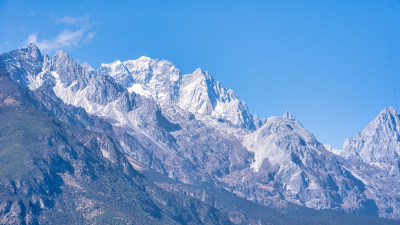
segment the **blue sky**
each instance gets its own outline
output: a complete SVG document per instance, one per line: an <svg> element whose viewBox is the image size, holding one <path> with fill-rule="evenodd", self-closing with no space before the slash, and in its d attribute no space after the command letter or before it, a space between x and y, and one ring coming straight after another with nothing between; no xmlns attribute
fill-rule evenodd
<svg viewBox="0 0 400 225"><path fill-rule="evenodd" d="M97 69L102 62L111 62L115 60L135 59L143 55L153 58L166 59L174 63L183 74L190 73L200 66L206 70L225 87L233 89L248 105L251 112L263 117L283 114L287 109L295 114L305 127L314 133L319 141L340 148L345 140L364 128L383 108L390 106L400 110L400 2L396 0L308 1L152 1L67 1L63 3L56 1L0 1L0 52L6 51L24 46L29 41L36 41L43 51L52 55L56 49L63 49L80 62L87 62Z"/></svg>

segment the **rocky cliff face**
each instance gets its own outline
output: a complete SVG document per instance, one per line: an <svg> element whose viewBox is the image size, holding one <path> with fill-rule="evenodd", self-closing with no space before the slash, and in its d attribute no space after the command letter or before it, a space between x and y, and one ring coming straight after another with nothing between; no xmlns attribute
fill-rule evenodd
<svg viewBox="0 0 400 225"><path fill-rule="evenodd" d="M233 124L240 127L254 129L258 126L259 121L255 121L252 115L250 114L246 104L241 100L237 96L232 90L223 88L219 82L214 80L208 73L199 68L191 74L181 75L179 70L171 63L164 60L160 61L151 59L147 57L142 57L136 60L131 60L124 62L116 61L109 64L102 64L100 71L111 76L120 84L127 88L128 91L137 93L153 99L162 107L172 107L176 106L195 114L209 115L218 119L223 119L229 121Z"/></svg>
<svg viewBox="0 0 400 225"><path fill-rule="evenodd" d="M141 175L135 170L122 152L118 143L107 135L91 132L75 126L70 126L60 122L41 110L41 103L28 91L11 81L4 71L0 69L0 149L0 224L79 224L102 223L106 224L123 223L156 224L230 224L229 219L214 208L199 201L188 197L176 196L162 190Z"/></svg>
<svg viewBox="0 0 400 225"><path fill-rule="evenodd" d="M287 112L283 117L270 117L264 125L256 131L246 136L243 143L250 151L254 152L255 156L251 168L255 171L254 177L248 176L244 179L251 178L249 182L258 184L259 191L254 193L270 196L275 196L283 194L285 200L312 208L322 209L331 208L357 213L378 214L382 216L390 216L386 212L396 206L392 204L388 205L388 197L392 203L397 201L395 197L381 196L374 196L372 189L380 189L383 185L369 180L377 179L367 176L376 176L384 174L378 171L366 173L368 167L360 170L351 163L325 149L323 145L316 140L312 133L306 130L294 116ZM391 179L385 183L396 183L395 179ZM266 197L258 199L269 199ZM365 171L359 175L360 171Z"/></svg>
<svg viewBox="0 0 400 225"><path fill-rule="evenodd" d="M10 75L12 79L22 85L27 86L34 88L39 86L42 84L36 82L36 78L42 69L43 65L43 57L36 45L31 44L24 48L1 54L0 59L0 66L10 72Z"/></svg>
<svg viewBox="0 0 400 225"><path fill-rule="evenodd" d="M349 159L356 159L374 166L376 166L386 171L390 174L396 176L400 176L400 119L399 115L395 109L390 107L381 111L377 117L367 125L365 129L352 138L346 140L343 147L343 150L340 155Z"/></svg>
<svg viewBox="0 0 400 225"><path fill-rule="evenodd" d="M191 74L183 75L170 62L155 60L145 57L124 62L117 61L110 64L103 64L99 70L95 70L86 64L79 65L65 53L59 50L54 57L42 56L33 44L25 48L0 55L0 64L11 74L14 80L25 80L20 84L33 90L42 109L64 122L111 136L115 142L136 166L150 170L183 184L182 189L177 190L171 183L166 182L161 186L166 190L190 193L188 185L226 191L257 203L282 209L294 204L317 209L334 209L340 211L381 216L391 218L400 218L398 194L399 181L385 174L384 167L376 168L373 163L362 159L354 161L346 152L355 152L359 150L342 150L344 158L330 152L288 111L283 117L273 117L260 121L257 117L250 114L245 103L238 98L232 90L225 89L206 72L200 69ZM386 129L389 122L374 126L379 133L374 139L383 136L394 137L397 125L391 125ZM391 148L397 144L396 140L388 138ZM30 63L19 63L25 56ZM392 121L394 117L392 113L385 121ZM204 200L206 196L194 194L198 198ZM397 149L387 153L396 155Z"/></svg>

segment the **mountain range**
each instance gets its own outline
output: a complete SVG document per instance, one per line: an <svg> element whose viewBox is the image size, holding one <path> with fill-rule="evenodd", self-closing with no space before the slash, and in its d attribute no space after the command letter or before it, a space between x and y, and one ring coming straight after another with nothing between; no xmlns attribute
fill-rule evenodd
<svg viewBox="0 0 400 225"><path fill-rule="evenodd" d="M0 187L3 191L0 206L1 223L51 223L52 219L60 217L60 223L73 223L226 224L318 224L322 222L326 224L399 224L400 216L400 157L400 116L392 107L384 109L365 129L354 137L346 140L342 150L336 150L319 142L292 113L261 119L250 113L246 103L231 90L225 88L206 71L199 68L192 73L183 75L171 62L143 57L136 60L118 61L101 65L98 70L85 63L80 64L60 49L53 57L42 54L35 44L0 55L1 78L0 83L0 162Z"/></svg>

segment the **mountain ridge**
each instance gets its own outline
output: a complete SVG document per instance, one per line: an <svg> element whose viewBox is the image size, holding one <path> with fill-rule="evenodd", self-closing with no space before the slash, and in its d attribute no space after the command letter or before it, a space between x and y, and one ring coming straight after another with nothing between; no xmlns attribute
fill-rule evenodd
<svg viewBox="0 0 400 225"><path fill-rule="evenodd" d="M112 138L106 135L93 132L64 124L39 109L40 104L29 92L11 81L0 68L0 135L0 159L1 163L0 172L0 224L81 224L98 223L105 224L126 222L137 223L166 224L194 224L205 223L231 224L227 217L214 208L188 197L175 196L158 188L133 168ZM164 205L164 201L174 207L174 211Z"/></svg>
<svg viewBox="0 0 400 225"><path fill-rule="evenodd" d="M396 191L400 183L372 165L361 162L355 162L332 153L322 144L288 111L281 117L271 117L261 122L248 112L247 106L229 89L225 89L206 72L200 69L191 74L181 75L172 63L141 57L139 65L134 60L115 63L114 69L104 64L100 70L94 70L87 64L78 64L65 53L59 51L56 57L51 58L45 55L41 61L40 56L26 54L27 50L18 50L0 55L0 65L4 65L14 78L26 78L26 82L33 81L40 85L29 87L29 83L19 83L34 90L41 102L45 103L46 109L58 118L77 124L85 128L110 135L119 143L124 153L144 167L185 184L220 189L261 205L284 208L291 203L318 209L333 209L345 212L374 215L391 218L400 218L400 210L397 206ZM218 118L218 106L225 108L219 112L233 109L232 118L226 115ZM35 63L17 65L24 56ZM187 104L180 103L180 95L186 96ZM168 190L174 190L168 185L163 187ZM35 65L42 65L40 72ZM34 70L38 74L29 74Z"/></svg>
<svg viewBox="0 0 400 225"><path fill-rule="evenodd" d="M393 107L389 107L382 110L377 117L368 124L363 131L359 132L352 138L348 139L345 141L341 155L346 158L353 158L378 167L388 172L392 175L399 176L400 174L400 117L397 111Z"/></svg>

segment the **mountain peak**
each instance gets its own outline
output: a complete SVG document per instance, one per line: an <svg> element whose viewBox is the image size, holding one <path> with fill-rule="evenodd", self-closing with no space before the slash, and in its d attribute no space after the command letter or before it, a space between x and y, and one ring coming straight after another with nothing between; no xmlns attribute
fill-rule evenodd
<svg viewBox="0 0 400 225"><path fill-rule="evenodd" d="M193 73L204 73L204 70L200 67L196 69Z"/></svg>
<svg viewBox="0 0 400 225"><path fill-rule="evenodd" d="M81 64L81 66L82 68L87 71L94 71L94 70L88 63L84 62Z"/></svg>
<svg viewBox="0 0 400 225"><path fill-rule="evenodd" d="M342 156L346 158L357 158L364 162L377 166L393 175L399 175L400 173L398 161L400 160L399 154L400 152L400 117L396 110L392 107L389 107L382 110L377 117L368 124L365 129L352 138L346 140L343 146Z"/></svg>
<svg viewBox="0 0 400 225"><path fill-rule="evenodd" d="M204 70L200 67L198 68L191 74L198 78L199 77L201 77L207 80L213 80L213 79L206 70Z"/></svg>
<svg viewBox="0 0 400 225"><path fill-rule="evenodd" d="M38 49L37 45L34 43L29 43L26 47L26 48L31 49L36 49L34 50Z"/></svg>
<svg viewBox="0 0 400 225"><path fill-rule="evenodd" d="M142 57L136 60L110 63L117 65L114 71L109 64L104 64L100 69L90 72L91 68L86 64L79 65L63 51L58 51L54 58L35 64L27 48L0 57L0 63L8 63L6 69L18 79L26 78L26 83L35 88L45 85L33 93L43 110L58 118L74 126L81 126L87 130L75 133L71 128L65 135L62 127L57 124L57 130L38 136L37 130L16 132L3 125L9 136L21 139L21 143L32 145L24 140L26 136L35 141L34 148L52 149L50 154L33 156L38 159L45 158L45 163L39 162L46 176L51 169L55 168L60 180L62 199L68 199L84 192L85 197L96 196L92 202L87 199L70 199L84 206L85 213L98 209L108 213L108 208L96 208L116 203L110 201L115 198L122 201L129 208L128 202L118 196L126 190L115 189L102 178L117 177L117 185L131 189L124 177L113 173L127 171L130 162L115 157L119 150L126 152L132 164L149 171L150 177L158 182L165 175L173 179L169 182L163 182L165 189L175 191L173 185L180 184L191 185L187 190L185 186L179 186L178 192L194 193L194 197L213 200L218 192L193 189L192 185L213 184L222 190L238 190L235 194L264 205L283 206L290 202L318 209L330 208L355 212L371 205L371 213L389 216L399 216L396 199L399 183L386 177L371 176L373 171L368 169L364 174L353 170L357 166L328 153L310 132L304 128L291 112L259 122L259 118L250 114L246 104L236 96L232 90L226 89L207 72L199 68L191 74L181 75L175 67L167 61ZM391 160L389 165L398 165L393 151L386 154L388 148L396 144L399 136L394 136L390 121L397 112L391 107L381 113L389 119L377 120L377 138L361 142L355 147L370 143L376 143L385 146L381 150L371 145L370 149L379 151L373 159ZM15 106L22 103L12 87L3 81L3 88L0 87L0 104ZM104 203L89 188L92 184L96 184L94 191L109 189L113 198ZM89 156L96 167L81 167L78 160L83 159L83 166ZM164 199L159 198L164 194L150 191L157 199L156 206L163 206ZM20 110L22 117L7 117L25 119L38 114ZM32 212L42 203L40 199L25 211ZM100 179L92 181L91 177L81 171L87 171ZM215 204L224 207L233 203L229 198L227 203ZM91 133L90 129L103 134L104 138ZM12 119L3 121L17 122L22 128L24 123ZM2 142L14 144L6 138L0 138ZM99 173L105 168L111 166L107 173ZM10 206L7 202L1 208L8 210ZM254 131L234 128L236 127L252 129L259 128ZM365 203L365 194L372 197ZM176 214L175 218L188 218L192 215L182 217ZM127 193L126 196L140 196L133 193ZM331 146L324 146L328 150L335 151ZM49 121L48 116L44 114L44 122ZM187 205L199 206L185 200ZM138 179L137 184L148 184ZM36 161L24 160L30 165ZM157 189L144 186L148 191ZM42 132L46 126L39 124ZM72 171L62 171L72 166ZM17 212L11 206L10 213ZM160 208L153 212L163 213ZM44 179L41 172L37 178ZM77 206L72 204L74 214ZM15 189L12 183L7 188ZM177 203L171 202L172 206L176 207ZM16 172L10 171L13 178ZM62 206L63 202L54 202ZM105 140L110 135L110 141ZM24 187L29 188L29 182ZM134 92L140 95L127 93Z"/></svg>
<svg viewBox="0 0 400 225"><path fill-rule="evenodd" d="M40 51L36 44L35 43L32 43L28 44L25 48L28 53L32 58L37 59L41 61L42 60L42 56Z"/></svg>
<svg viewBox="0 0 400 225"><path fill-rule="evenodd" d="M250 151L255 153L254 160L251 166L257 173L261 168L265 159L266 159L272 164L280 164L284 158L288 159L292 154L301 154L300 151L310 150L317 151L319 143L311 132L306 129L287 111L283 117L275 116L269 117L265 123L258 129L245 137L243 143L248 149Z"/></svg>
<svg viewBox="0 0 400 225"><path fill-rule="evenodd" d="M54 58L64 59L69 58L69 55L65 52L63 50L59 50L55 53Z"/></svg>
<svg viewBox="0 0 400 225"><path fill-rule="evenodd" d="M400 126L400 117L398 113L394 108L390 106L390 107L383 109L379 114L367 127L370 131L372 129L374 130L381 126L384 127L391 129L393 132L397 132L397 128L396 127Z"/></svg>
<svg viewBox="0 0 400 225"><path fill-rule="evenodd" d="M282 117L289 120L293 122L297 125L301 127L303 127L302 125L292 113L287 110L286 111Z"/></svg>
<svg viewBox="0 0 400 225"><path fill-rule="evenodd" d="M101 67L106 67L110 68L114 70L118 67L122 67L121 66L123 67L122 63L123 64L120 60L116 60L110 63L103 63L102 62Z"/></svg>
<svg viewBox="0 0 400 225"><path fill-rule="evenodd" d="M281 117L286 118L287 118L294 121L295 119L296 121L296 119L292 113L286 110L283 116Z"/></svg>
<svg viewBox="0 0 400 225"><path fill-rule="evenodd" d="M387 115L391 115L393 116L398 115L398 112L391 106L389 106L389 107L382 110L379 114L379 116Z"/></svg>
<svg viewBox="0 0 400 225"><path fill-rule="evenodd" d="M151 61L152 59L146 56L142 56L140 57L136 60L143 61Z"/></svg>

